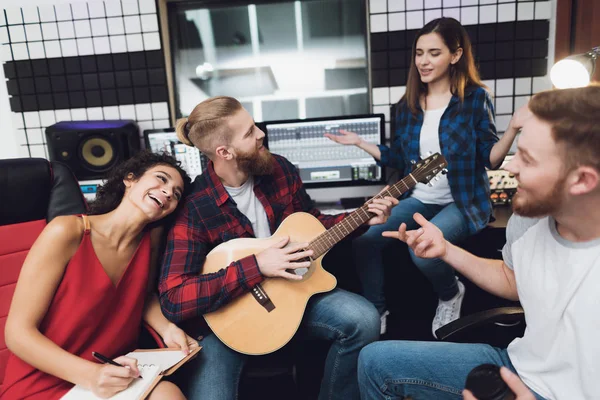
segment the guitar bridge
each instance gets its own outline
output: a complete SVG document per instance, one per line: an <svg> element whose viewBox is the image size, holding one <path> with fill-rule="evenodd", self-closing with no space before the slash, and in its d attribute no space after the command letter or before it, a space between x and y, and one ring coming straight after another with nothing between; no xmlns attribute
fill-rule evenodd
<svg viewBox="0 0 600 400"><path fill-rule="evenodd" d="M267 310L268 313L275 309L275 306L269 297L260 284L258 284L252 288L251 292L255 300Z"/></svg>

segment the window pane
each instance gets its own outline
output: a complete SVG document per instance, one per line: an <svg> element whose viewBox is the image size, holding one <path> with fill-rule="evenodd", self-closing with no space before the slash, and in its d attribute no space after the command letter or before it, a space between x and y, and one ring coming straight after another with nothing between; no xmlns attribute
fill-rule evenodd
<svg viewBox="0 0 600 400"><path fill-rule="evenodd" d="M299 117L298 112L298 100L280 100L276 101L262 101L262 108L263 120L267 121L269 120L292 119L296 119Z"/></svg>
<svg viewBox="0 0 600 400"><path fill-rule="evenodd" d="M256 7L260 42L260 48L261 52L277 51L295 49L297 44L294 4L290 3L259 5Z"/></svg>
<svg viewBox="0 0 600 400"><path fill-rule="evenodd" d="M201 5L197 8L175 3L171 9L171 32L177 107L179 115L188 115L196 104L209 97L223 95L236 97L244 104L253 104L251 112L256 121L365 113L369 113L365 5L363 0L320 0L316 1L286 1L269 4L227 6L225 2L216 7L207 8Z"/></svg>

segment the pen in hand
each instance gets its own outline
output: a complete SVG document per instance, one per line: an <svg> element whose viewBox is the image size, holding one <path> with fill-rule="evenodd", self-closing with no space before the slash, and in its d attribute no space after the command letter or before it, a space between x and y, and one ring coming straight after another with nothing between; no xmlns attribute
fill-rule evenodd
<svg viewBox="0 0 600 400"><path fill-rule="evenodd" d="M104 363L107 363L115 366L127 368L124 365L120 364L105 356L97 352L92 352L92 356L98 360ZM138 377L143 379L141 375L141 373Z"/></svg>

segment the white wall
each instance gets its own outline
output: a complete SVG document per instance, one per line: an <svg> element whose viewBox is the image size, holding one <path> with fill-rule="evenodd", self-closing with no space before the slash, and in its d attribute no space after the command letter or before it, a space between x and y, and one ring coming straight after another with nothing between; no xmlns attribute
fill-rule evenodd
<svg viewBox="0 0 600 400"><path fill-rule="evenodd" d="M162 52L155 0L51 0L20 0L12 3L6 0L0 0L0 70L3 62L76 57L81 56L101 55L107 58L108 54L150 52L155 63L163 58L156 55ZM27 111L15 113L10 111L5 79L0 79L0 100L2 108L0 118L0 158L13 157L49 157L44 132L47 127L60 121L131 119L137 121L140 130L166 128L170 126L168 100L164 92L151 93L152 83L143 86L148 96L133 96L133 87L126 88L130 96L123 99L117 96L116 88L111 90L111 100L98 102L97 98L88 108L85 103L67 102L73 108L67 108L64 101L57 109L47 97L41 110L33 109L30 104ZM50 33L46 41L41 31L41 24L55 28L55 34ZM104 30L100 29L95 33L90 30L91 21L104 23ZM135 27L129 32L123 32L123 24L127 17ZM117 28L112 36L107 30L107 15ZM14 43L6 25L16 32ZM68 93L66 84L63 90L56 91L64 97ZM69 75L82 77L83 73L74 73ZM12 129L6 127L12 118ZM67 29L58 30L59 23ZM155 72L159 70L159 65L153 65ZM138 65L136 71L146 71ZM29 41L27 31L32 34ZM118 27L120 21L121 27L120 34ZM74 28L83 25L82 29Z"/></svg>
<svg viewBox="0 0 600 400"><path fill-rule="evenodd" d="M5 83L4 69L2 68L2 64L0 61L0 149L0 159L16 158L21 156L18 145L17 136L17 131L14 127L13 122L13 113L11 112L7 87ZM56 4L68 1L54 0L21 0L17 3L19 7L32 6L37 6L47 4ZM71 0L68 2L73 3L86 0ZM0 7L0 12L3 12L4 7ZM4 6L8 4L1 4Z"/></svg>

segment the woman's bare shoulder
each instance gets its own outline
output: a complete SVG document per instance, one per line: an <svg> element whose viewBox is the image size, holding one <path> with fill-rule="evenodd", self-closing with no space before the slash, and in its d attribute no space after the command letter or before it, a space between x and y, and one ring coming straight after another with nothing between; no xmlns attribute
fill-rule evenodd
<svg viewBox="0 0 600 400"><path fill-rule="evenodd" d="M66 216L59 216L54 218L46 227L44 231L45 234L50 234L58 240L62 241L66 244L79 243L85 229L82 217L77 215L70 215Z"/></svg>

